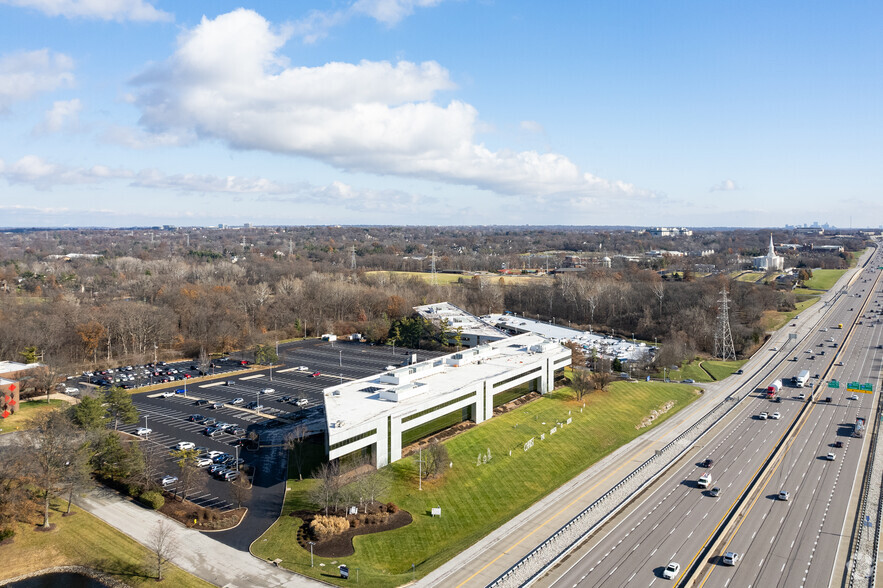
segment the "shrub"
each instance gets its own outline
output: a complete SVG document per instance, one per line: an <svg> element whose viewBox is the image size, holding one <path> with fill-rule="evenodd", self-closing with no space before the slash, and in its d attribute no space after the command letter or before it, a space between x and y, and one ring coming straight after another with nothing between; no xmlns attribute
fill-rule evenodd
<svg viewBox="0 0 883 588"><path fill-rule="evenodd" d="M165 500L161 493L156 491L149 491L141 494L138 499L141 503L155 510L160 509L164 504Z"/></svg>
<svg viewBox="0 0 883 588"><path fill-rule="evenodd" d="M350 520L350 526L353 528L357 528L361 525L361 521L357 518L354 518Z"/></svg>
<svg viewBox="0 0 883 588"><path fill-rule="evenodd" d="M350 527L349 521L343 517L317 515L310 523L310 530L315 537L320 540L324 540L338 534L342 533Z"/></svg>
<svg viewBox="0 0 883 588"><path fill-rule="evenodd" d="M12 528L6 528L1 530L0 531L0 541L2 541L10 538L14 536L16 531Z"/></svg>
<svg viewBox="0 0 883 588"><path fill-rule="evenodd" d="M395 503L391 502L387 504L387 512L394 514L398 512L399 508Z"/></svg>

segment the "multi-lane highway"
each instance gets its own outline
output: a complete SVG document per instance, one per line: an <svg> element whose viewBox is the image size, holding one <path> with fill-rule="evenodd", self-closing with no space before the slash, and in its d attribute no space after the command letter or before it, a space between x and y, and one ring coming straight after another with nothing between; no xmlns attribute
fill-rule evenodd
<svg viewBox="0 0 883 588"><path fill-rule="evenodd" d="M771 358L756 373L743 375L735 396L746 396L723 421L701 440L696 450L629 510L537 582L543 586L636 586L685 582L710 586L827 586L844 571L834 562L844 562L854 513L849 508L851 495L861 487L861 462L867 439L851 437L857 415L871 422L875 395L846 391L847 382L872 383L877 392L883 340L879 270L873 269L883 264L877 253L821 314L817 313L789 327L798 336L776 351L767 350ZM786 382L779 402L771 402L763 392L767 385L778 378ZM806 368L812 377L805 388L792 387L791 378ZM663 570L670 561L681 565L673 581L663 578ZM724 566L721 557L726 550L740 554L735 566ZM707 489L698 488L698 478L707 472L713 480ZM761 413L779 413L779 419L759 419ZM700 466L707 457L715 461L711 469ZM832 379L841 382L839 389L827 386ZM779 499L780 490L788 492L788 500ZM721 490L716 498L711 491L715 486Z"/></svg>

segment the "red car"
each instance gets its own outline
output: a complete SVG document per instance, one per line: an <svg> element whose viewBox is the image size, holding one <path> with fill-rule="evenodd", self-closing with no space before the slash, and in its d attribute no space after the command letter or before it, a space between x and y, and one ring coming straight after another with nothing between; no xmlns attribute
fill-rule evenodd
<svg viewBox="0 0 883 588"><path fill-rule="evenodd" d="M245 366L249 365L250 362L246 360L241 360L240 363L241 366Z"/></svg>
<svg viewBox="0 0 883 588"><path fill-rule="evenodd" d="M322 374L318 371L311 373L311 377L317 377L321 375Z"/></svg>

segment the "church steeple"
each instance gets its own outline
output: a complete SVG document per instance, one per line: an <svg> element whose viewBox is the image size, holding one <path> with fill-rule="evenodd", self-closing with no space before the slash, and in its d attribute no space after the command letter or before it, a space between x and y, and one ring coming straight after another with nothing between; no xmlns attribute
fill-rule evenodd
<svg viewBox="0 0 883 588"><path fill-rule="evenodd" d="M770 238L770 242L768 256L773 257L776 255L773 242L773 236L771 232Z"/></svg>

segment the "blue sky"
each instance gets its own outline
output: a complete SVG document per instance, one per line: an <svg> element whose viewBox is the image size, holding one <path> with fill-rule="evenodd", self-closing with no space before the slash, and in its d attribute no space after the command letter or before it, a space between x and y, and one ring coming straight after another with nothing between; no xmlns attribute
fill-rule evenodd
<svg viewBox="0 0 883 588"><path fill-rule="evenodd" d="M881 4L872 2L552 2L472 0L346 0L298 3L140 0L0 0L0 226L85 226L256 224L499 224L770 226L818 221L843 226L879 226L883 221L883 121Z"/></svg>

